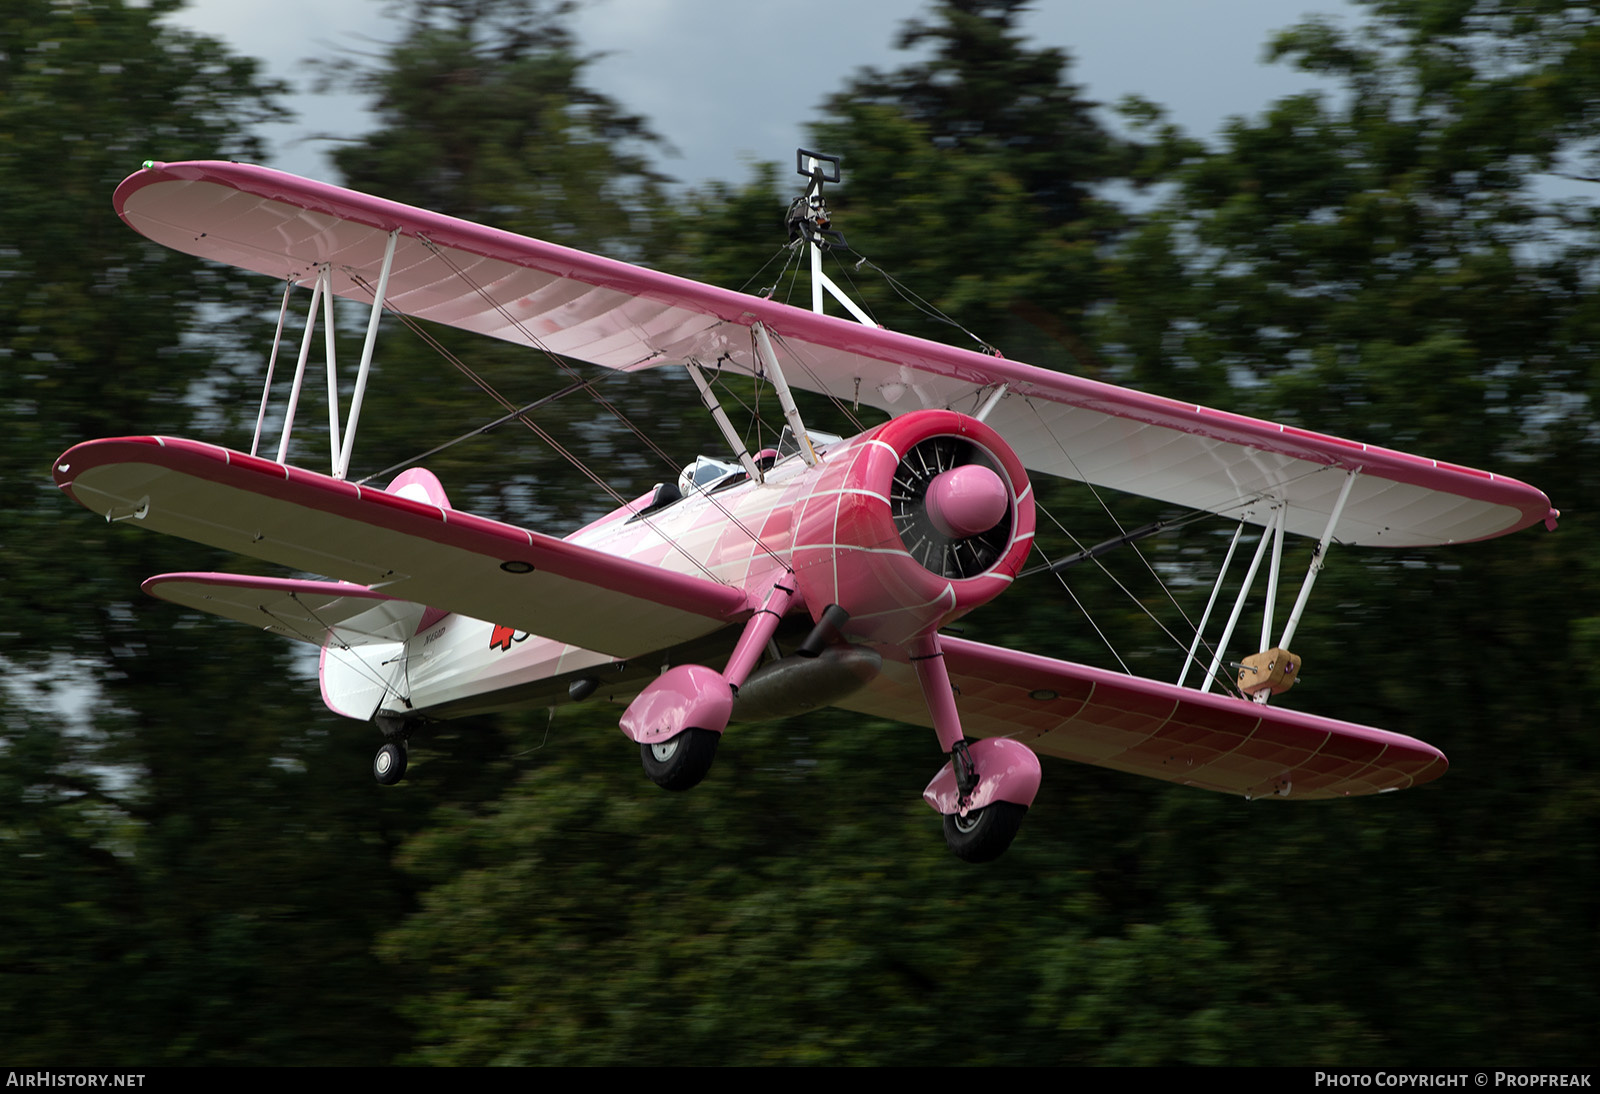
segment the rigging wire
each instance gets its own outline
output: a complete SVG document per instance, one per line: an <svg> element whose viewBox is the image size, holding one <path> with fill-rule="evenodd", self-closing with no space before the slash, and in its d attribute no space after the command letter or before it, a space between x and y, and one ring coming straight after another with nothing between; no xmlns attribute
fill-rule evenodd
<svg viewBox="0 0 1600 1094"><path fill-rule="evenodd" d="M973 340L984 353L993 356L1002 356L996 347L983 339L933 304L914 292L865 255L861 255L855 267L865 266L878 273L893 290L916 310L937 321L956 328Z"/></svg>
<svg viewBox="0 0 1600 1094"><path fill-rule="evenodd" d="M523 412L519 412L510 401L472 369L442 347L431 335L421 331L411 319L385 303L385 309L401 315L407 326L422 333L425 340L443 353L458 369L532 432L552 450L565 459L620 507L626 506L628 500ZM514 324L531 343L577 382L575 386L588 389L598 402L609 409L631 428L632 424L569 365L552 352L518 320L495 301L430 241L423 239L431 251L445 261L459 277L498 312ZM663 540L690 562L709 580L726 585L726 581L717 577L706 565L670 537L662 536ZM359 276L356 281L371 294L374 289ZM640 519L653 529L650 518L641 514Z"/></svg>
<svg viewBox="0 0 1600 1094"><path fill-rule="evenodd" d="M1063 588L1117 661L1124 673L1130 676L1134 675L1118 652L1115 646L1105 634L1088 610L1077 597L1066 580L1064 574L1059 571L1053 571ZM1043 557L1044 552L1039 546L1036 539L1034 546Z"/></svg>
<svg viewBox="0 0 1600 1094"><path fill-rule="evenodd" d="M299 627L292 619L271 610L264 605L257 605L259 610L284 630L303 641L316 646L352 654L356 671L381 689L385 697L392 692L399 697L400 691L368 666L350 644L342 639L338 639L336 644L325 643L322 637L317 637ZM298 605L330 636L337 634L335 626L324 622L310 605L305 602L295 590L287 594L289 599ZM409 665L406 661L402 669L409 693ZM401 701L409 704L409 700L401 696ZM405 655L402 651L401 659L405 662Z"/></svg>
<svg viewBox="0 0 1600 1094"><path fill-rule="evenodd" d="M801 265L800 261L801 245L802 241L797 240L789 245L793 258L792 262L785 265L779 276L780 283L785 273L789 274L788 291L781 302L792 307L792 298L798 285ZM775 283L771 292L767 293L767 299L771 299L779 286Z"/></svg>
<svg viewBox="0 0 1600 1094"><path fill-rule="evenodd" d="M1110 518L1120 534L1126 534L1126 530L1094 485L1084 476L1070 453L1047 423L1032 399L1025 396L1024 403L1033 413L1072 468L1075 476L1087 486L1097 502ZM1129 545L1160 587L1168 600L1179 613L1185 624L1194 630L1194 626L1188 615L1178 603L1170 589L1135 543L1130 541ZM1180 648L1188 648L1180 643Z"/></svg>
<svg viewBox="0 0 1600 1094"><path fill-rule="evenodd" d="M1097 566L1113 583L1120 590L1172 641L1174 645L1188 657L1188 646L1170 629L1096 556L1088 560L1095 562ZM1035 501L1035 508L1047 517L1055 527L1065 535L1082 551L1082 544L1055 516L1042 506L1036 496ZM1070 589L1067 585L1063 570L1055 569L1036 539L1035 546L1041 556L1046 558L1046 566L1035 568L1028 573L1037 573L1043 570L1048 570L1055 575L1064 587L1068 589L1070 596ZM1196 632L1196 636L1208 654L1214 654L1215 650L1210 642ZM1233 688L1233 681L1219 677L1218 681L1223 686ZM1074 601L1087 616L1087 611L1074 595ZM1163 581L1162 587L1171 600L1171 594ZM1104 641L1105 637L1097 624L1095 628ZM1213 515L1208 512L1202 516L1209 516ZM1119 664L1123 660L1118 656ZM1112 653L1116 655L1114 648ZM1127 671L1125 664L1123 669Z"/></svg>
<svg viewBox="0 0 1600 1094"><path fill-rule="evenodd" d="M509 756L508 760L517 760L542 750L547 746L552 728L556 710L556 706L550 706L548 710L549 715L545 729L544 737L538 745Z"/></svg>
<svg viewBox="0 0 1600 1094"><path fill-rule="evenodd" d="M419 462L472 438L486 434L501 425L533 410L540 408L580 389L591 381L584 381L569 385L561 390L531 402L477 428L391 466L356 480L356 485L364 485L374 479L386 477L392 473Z"/></svg>
<svg viewBox="0 0 1600 1094"><path fill-rule="evenodd" d="M840 397L832 393L804 356L779 333L768 331L776 345L781 346L789 357L812 381L814 392L820 393L832 403L846 418L858 432L864 431L866 427L853 409L846 405Z"/></svg>
<svg viewBox="0 0 1600 1094"><path fill-rule="evenodd" d="M446 251L424 237L418 237L433 254L442 260L459 279L492 309L509 323L563 372L580 383L583 379L572 365L549 349L540 338L455 262ZM630 431L670 469L676 471L679 464L592 384L586 384L591 397ZM524 415L518 419L617 502L620 508L628 502L580 460L556 442L549 434ZM721 500L706 494L710 502L760 550L780 566L786 566L785 562L750 529L737 519ZM726 585L726 580L716 577L706 565L687 551L674 537L662 535L663 539L710 579ZM466 373L508 410L513 409L508 401L468 368ZM651 530L656 530L650 516L640 513L639 517Z"/></svg>
<svg viewBox="0 0 1600 1094"><path fill-rule="evenodd" d="M775 252L752 274L744 281L736 291L744 293L752 281L756 281L772 262L781 255L785 256L785 263L780 269L774 284L766 290L767 296L775 290L777 282L782 279L783 273L789 263L795 260L795 251L788 243L779 246Z"/></svg>

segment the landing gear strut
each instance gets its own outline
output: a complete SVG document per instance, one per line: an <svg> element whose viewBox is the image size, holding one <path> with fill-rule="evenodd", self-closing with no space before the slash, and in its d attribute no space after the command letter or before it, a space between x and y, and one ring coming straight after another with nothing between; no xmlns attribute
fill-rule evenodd
<svg viewBox="0 0 1600 1094"><path fill-rule="evenodd" d="M942 747L950 759L924 790L924 800L943 816L943 829L949 849L964 861L978 863L993 861L1009 848L1038 789L1041 771L1037 756L1023 744L1006 738L968 739L963 735L950 681L937 635L930 635L915 648L912 661Z"/></svg>

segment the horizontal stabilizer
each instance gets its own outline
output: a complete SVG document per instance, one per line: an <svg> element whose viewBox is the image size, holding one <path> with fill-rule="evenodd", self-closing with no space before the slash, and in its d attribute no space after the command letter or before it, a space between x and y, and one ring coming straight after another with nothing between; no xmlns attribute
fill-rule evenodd
<svg viewBox="0 0 1600 1094"><path fill-rule="evenodd" d="M54 469L57 485L86 507L107 517L309 573L354 583L374 593L515 628L619 658L638 656L707 635L750 614L745 591L706 578L665 570L414 498L352 483L199 442L175 438L133 437L87 442L62 455Z"/></svg>
<svg viewBox="0 0 1600 1094"><path fill-rule="evenodd" d="M427 610L424 605L395 598L349 583L211 573L177 573L154 576L143 583L144 591L155 597L186 607L250 625L279 635L318 646L351 647L378 644L403 643L416 633Z"/></svg>
<svg viewBox="0 0 1600 1094"><path fill-rule="evenodd" d="M1295 800L1340 798L1414 786L1441 776L1449 764L1439 749L1400 734L941 635L947 668L956 687L963 728L970 737L1009 736L1044 754L1163 780L1252 798L1277 796ZM931 726L915 672L908 663L885 659L881 675L837 705L858 712Z"/></svg>

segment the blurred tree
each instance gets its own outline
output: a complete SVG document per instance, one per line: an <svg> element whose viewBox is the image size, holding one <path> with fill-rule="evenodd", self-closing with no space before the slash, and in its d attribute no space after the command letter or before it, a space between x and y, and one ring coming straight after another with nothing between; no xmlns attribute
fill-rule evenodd
<svg viewBox="0 0 1600 1094"><path fill-rule="evenodd" d="M1278 36L1273 53L1345 83L1341 97L1291 96L1255 118L1231 121L1216 151L1177 150L1171 197L1118 249L1115 305L1100 316L1099 335L1117 375L1139 385L1190 390L1226 380L1232 409L1517 476L1543 486L1569 514L1561 531L1431 552L1334 551L1297 643L1308 656L1306 680L1285 702L1418 735L1446 749L1457 770L1438 787L1347 816L1288 819L1281 836L1313 865L1298 882L1325 895L1289 918L1263 907L1261 888L1234 880L1253 864L1271 864L1277 894L1302 867L1247 840L1211 839L1182 855L1199 899L1236 908L1234 939L1257 954L1319 954L1294 969L1377 1031L1385 1060L1581 1060L1591 1036L1597 977L1558 925L1594 920L1595 749L1590 739L1592 692L1564 683L1586 678L1586 657L1563 620L1595 616L1597 596L1586 556L1596 482L1594 396L1596 211L1592 195L1553 185L1555 173L1593 173L1600 32L1590 8L1528 0L1376 0L1370 22L1352 31L1314 21ZM1518 665L1556 684L1530 695ZM1530 807L1528 787L1547 795Z"/></svg>
<svg viewBox="0 0 1600 1094"><path fill-rule="evenodd" d="M376 64L346 69L336 61L325 64L341 82L372 95L379 128L354 142L335 149L332 159L349 184L410 204L553 241L627 257L638 250L661 194L648 155L660 141L643 121L588 85L583 78L589 59L579 54L565 19L574 5L568 0L407 0L399 5L402 33Z"/></svg>
<svg viewBox="0 0 1600 1094"><path fill-rule="evenodd" d="M0 448L0 619L0 665L0 889L0 1022L9 1058L22 1067L111 1058L127 1064L377 1062L389 1057L400 1033L385 999L364 986L376 973L366 939L404 904L387 859L404 807L331 792L363 760L288 682L303 674L278 643L156 605L137 590L151 573L206 567L208 551L97 521L54 490L45 461L83 439L135 432L182 432L231 420L241 337L257 329L239 296L243 279L155 247L118 223L108 204L114 186L144 158L260 157L253 125L277 115L276 88L216 42L169 27L170 0L17 0L0 15L0 397L9 413Z"/></svg>
<svg viewBox="0 0 1600 1094"><path fill-rule="evenodd" d="M539 0L410 0L400 6L401 34L373 65L329 64L333 78L373 95L379 127L331 155L349 186L428 209L619 258L648 262L656 253L667 217L666 200L648 156L661 144L646 123L585 83L586 64L565 22L572 4ZM521 349L441 329L432 334L513 404L522 405L570 383L580 368L630 421L650 423L649 437L672 456L666 461L586 391L542 409L535 417L582 463L599 470L618 494L630 498L673 474L715 435L700 427L703 416L673 414L669 408L696 405L686 377L649 375L620 385L615 373L538 358ZM595 488L577 467L514 423L431 459L459 506L557 532L614 509L617 497ZM364 435L358 454L367 470L382 469L501 414L503 410L473 384L454 374L436 350L397 330L383 340L369 418L384 425ZM399 378L429 376L427 385Z"/></svg>
<svg viewBox="0 0 1600 1094"><path fill-rule="evenodd" d="M824 118L812 127L816 148L843 157L846 179L833 200L852 246L987 342L1032 363L1093 373L1097 362L1080 335L1082 316L1106 291L1098 249L1124 225L1124 213L1102 194L1109 183L1135 181L1141 150L1109 132L1067 76L1068 57L1056 48L1029 49L1017 27L1026 0L951 0L932 5L932 18L909 22L895 44L924 58L890 73L866 70L824 104ZM903 301L877 279L861 279L861 294L894 329L948 339L961 337Z"/></svg>

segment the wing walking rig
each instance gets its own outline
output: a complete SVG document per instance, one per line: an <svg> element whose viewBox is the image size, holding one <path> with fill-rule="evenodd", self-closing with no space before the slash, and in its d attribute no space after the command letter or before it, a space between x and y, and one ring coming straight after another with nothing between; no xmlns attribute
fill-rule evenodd
<svg viewBox="0 0 1600 1094"><path fill-rule="evenodd" d="M267 275L312 296L275 457L259 454L274 366L270 363L250 453L187 439L136 436L79 443L55 463L57 485L91 511L327 579L167 573L144 583L150 594L320 646L322 698L335 713L376 722L386 738L373 769L382 784L403 777L408 736L424 722L481 711L603 697L629 703L620 723L659 786L685 790L705 777L726 726L832 706L932 727L948 761L924 791L955 853L974 862L1007 849L1040 783L1039 753L1248 797L1333 798L1399 789L1437 778L1448 766L1438 749L1407 736L1273 707L1266 700L1294 683L1300 659L1287 651L1328 545L1434 546L1497 537L1558 516L1543 493L1514 479L1130 390L895 333L876 326L821 271L821 244L830 236L822 186L838 178L838 160L801 150L798 166L810 183L789 218L812 258L813 302L809 312L259 167L223 162L149 163L117 187L114 206L127 225L166 247ZM381 489L347 478L383 309L621 371L686 366L739 462L701 458L680 477L563 539L457 511L432 473L413 467ZM1128 676L951 637L942 628L1010 588L1033 545L1035 509L1029 473L1057 475L1234 517L1263 529L1238 600L1197 688ZM793 441L780 450L749 454L716 401L706 371L761 377L776 389ZM320 307L328 367L329 473L285 461ZM1270 556L1262 650L1239 670L1241 697L1210 692L1258 567ZM341 424L332 335L334 296L372 307L348 413ZM887 413L888 421L847 439L807 431L791 394L795 387ZM1276 644L1270 634L1283 538L1290 533L1318 538L1314 560ZM824 315L824 292L842 302L854 319Z"/></svg>

